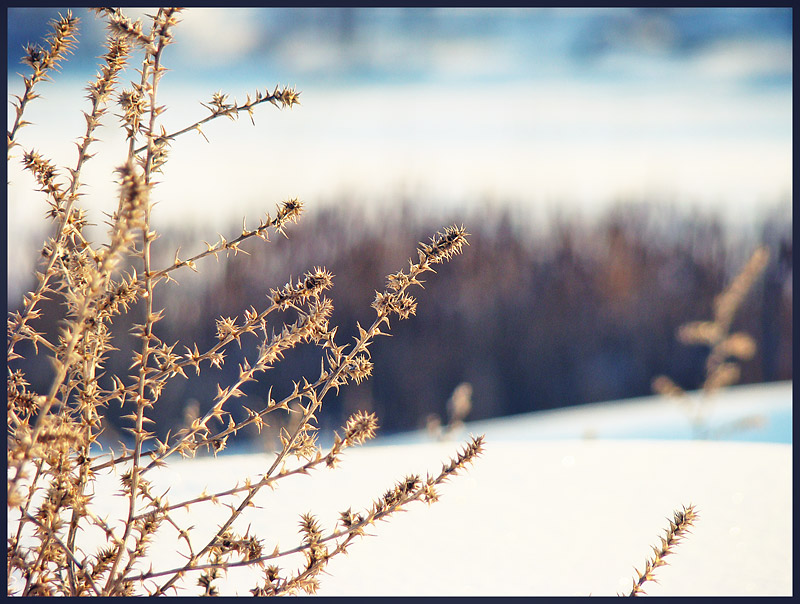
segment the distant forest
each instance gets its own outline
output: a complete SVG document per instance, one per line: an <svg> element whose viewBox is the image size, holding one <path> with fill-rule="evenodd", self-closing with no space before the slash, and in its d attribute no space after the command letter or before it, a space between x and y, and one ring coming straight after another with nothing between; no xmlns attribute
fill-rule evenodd
<svg viewBox="0 0 800 604"><path fill-rule="evenodd" d="M431 414L447 420L446 404L455 387L465 381L472 385L472 420L652 394L651 379L664 373L688 391L702 385L706 349L679 344L675 332L685 322L710 319L713 301L761 242L771 249L770 263L735 318L732 330L749 332L759 346L755 358L742 365L742 384L792 379L792 215L772 216L753 228L750 242L731 234L714 218L642 204L616 207L592 223L558 218L536 228L520 224L511 210L491 210L490 216L455 217L471 235L464 253L438 268L417 291L417 316L392 322L392 337L378 339L371 348L374 375L360 385L351 384L327 399L318 418L321 430L337 429L356 409L376 412L383 434L419 428ZM275 235L269 243L249 241L243 254L203 262L197 275L186 269L174 273L179 283L156 288L156 308L166 308L165 318L155 326L164 342L177 342L176 352L196 343L201 352L216 343L215 320L221 316L240 317L247 307L266 308L266 294L319 265L335 274L331 295L339 344L353 340L357 321L367 326L375 316L370 305L388 275L406 267L417 246L448 223L424 218L402 206L382 217L372 208L369 219L357 208L306 209L298 224L287 227L288 239ZM252 336L227 349L225 366L171 381L154 409L152 430L160 439L209 409L218 385L234 383L240 362L253 355L259 338ZM282 397L305 376L312 382L320 373L320 352L310 343L291 351L271 370L243 388L248 397L232 400L231 412L240 403L259 411L271 386L275 397ZM234 227L210 227L209 232L160 231L156 267L170 264L179 245L182 259L203 249L200 240L215 241L218 231L230 239L238 234ZM131 326L141 320L141 308L136 306L114 326L116 348L104 367L108 374L126 375L130 366ZM34 391L44 392L52 366L31 354L35 364L23 367ZM108 434L120 438L126 410L111 406ZM52 335L57 325L39 323L38 330ZM292 323L296 316L288 310L283 319ZM261 439L275 438L276 425Z"/></svg>

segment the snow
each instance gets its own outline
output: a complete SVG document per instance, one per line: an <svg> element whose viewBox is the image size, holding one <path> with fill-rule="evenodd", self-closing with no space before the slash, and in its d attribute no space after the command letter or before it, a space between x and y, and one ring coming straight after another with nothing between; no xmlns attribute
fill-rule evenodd
<svg viewBox="0 0 800 604"><path fill-rule="evenodd" d="M330 565L331 576L323 584L324 595L610 595L629 589L635 566L641 568L674 510L693 502L701 514L692 533L657 574L661 584L647 587L652 595L787 595L791 593L791 447L786 445L648 441L614 442L563 441L535 443L489 443L485 456L466 477L453 481L430 510L416 509L375 532L379 537L355 546L348 558ZM445 450L421 445L407 451L385 451L415 466Z"/></svg>
<svg viewBox="0 0 800 604"><path fill-rule="evenodd" d="M320 596L459 595L613 595L630 589L635 567L641 569L677 509L693 503L700 514L691 533L656 572L659 583L645 584L650 595L760 596L792 595L792 442L765 442L646 439L647 429L640 429L638 439L611 429L614 416L621 427L632 418L633 402L540 414L538 429L535 415L466 425L465 432L486 432L486 451L468 471L440 487L441 500L431 506L415 502L353 543L346 556L334 557L321 579ZM436 442L417 434L385 439L348 451L339 467L281 481L275 491L262 492L237 528L264 539L264 550L297 546L299 514L312 511L329 531L342 510L361 510L408 473L438 473L442 463L460 449L460 439ZM265 471L273 456L262 453L173 462L158 475L155 490L170 488L168 499L174 503L207 487L216 490ZM719 396L715 408L759 409L769 420L791 421L791 382L770 386L734 388ZM200 534L209 534L225 515L224 506L195 506L189 520ZM234 568L219 585L222 594L248 595L258 573ZM152 548L152 563L157 570L178 566L174 533ZM95 503L109 511L125 504L121 497L110 498L99 490ZM198 593L193 579L186 580L187 593ZM547 430L555 431L555 439L542 436Z"/></svg>
<svg viewBox="0 0 800 604"><path fill-rule="evenodd" d="M551 440L596 438L601 439L643 439L686 440L694 437L690 417L692 409L700 409L705 420L705 434L715 435L717 439L757 442L792 443L792 382L779 382L764 384L739 386L706 396L701 392L688 392L685 400L653 396L628 399L616 402L604 402L474 422L453 434L464 439L469 432L491 434L493 440ZM405 443L424 442L430 438L423 432L387 437L383 442Z"/></svg>

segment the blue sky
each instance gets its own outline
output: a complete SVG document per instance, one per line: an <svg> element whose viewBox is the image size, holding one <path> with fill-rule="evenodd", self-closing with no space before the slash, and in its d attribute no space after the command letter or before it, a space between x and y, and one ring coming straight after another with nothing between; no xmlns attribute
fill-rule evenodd
<svg viewBox="0 0 800 604"><path fill-rule="evenodd" d="M346 198L377 207L404 197L425 207L468 208L483 203L512 203L538 214L557 208L591 216L618 199L667 200L747 221L765 206L790 197L792 181L792 11L788 9L187 9L163 60L170 70L160 86L167 131L182 127L206 115L200 103L220 89L238 99L277 84L295 85L302 93L300 106L284 112L268 106L256 112L256 128L247 122L211 124L204 130L212 145L193 135L175 141L160 195L164 198L157 215L161 221L186 220L181 199L192 199L192 220L240 223L243 215L257 217L283 198L299 196L311 209ZM80 48L54 81L41 87L42 98L30 105L31 126L22 131L22 145L40 149L64 165L74 164L74 141L83 130L84 85L95 73L105 34L103 25L86 9L73 9L82 19ZM62 9L9 9L9 89L20 91L20 50L26 41L39 41L47 32L46 21ZM87 168L87 206L100 213L113 189L113 170L125 151L112 127L107 129L97 156ZM41 216L41 201L11 163L9 221L20 227Z"/></svg>
<svg viewBox="0 0 800 604"><path fill-rule="evenodd" d="M198 59L204 63L204 75L251 78L253 70L267 72L278 79L301 77L333 84L347 82L415 83L443 78L447 81L522 81L546 78L597 78L618 80L641 76L636 60L672 57L687 63L716 45L737 45L745 48L768 43L783 44L790 53L792 34L791 10L778 8L624 9L468 9L380 8L290 9L267 8L261 9L189 9L177 34L182 47L173 58L177 72ZM24 43L40 39L43 21L66 9L9 9L10 33L8 43L9 70L13 71ZM791 85L791 62L776 55L762 61L757 71L739 74L742 85ZM96 53L93 49L104 37L103 27L86 9L74 9L81 17L85 40L75 59L85 65L94 64ZM608 57L625 56L629 60L608 65Z"/></svg>

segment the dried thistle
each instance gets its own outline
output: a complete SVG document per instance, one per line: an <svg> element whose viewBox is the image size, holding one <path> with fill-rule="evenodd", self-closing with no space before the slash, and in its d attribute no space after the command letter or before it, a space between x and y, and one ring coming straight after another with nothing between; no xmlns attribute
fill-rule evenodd
<svg viewBox="0 0 800 604"><path fill-rule="evenodd" d="M17 140L27 104L36 98L35 87L53 73L75 45L78 20L69 13L55 22L45 46L28 45L23 61L32 71L16 104L16 119L8 135L8 147L22 146L21 160L45 198L54 229L42 247L36 289L24 296L23 309L8 316L8 501L10 525L7 564L10 595L116 596L171 593L190 575L205 595L215 595L228 567L260 566L264 581L251 590L256 596L318 591L321 570L370 524L385 518L414 500L437 501L436 487L480 455L483 438L474 439L434 477L408 476L362 512L344 511L336 528L328 532L310 512L301 517L300 544L267 554L262 537L236 529L243 513L263 491L289 476L335 467L345 450L375 437L377 417L363 412L352 414L326 453L320 449L316 417L329 391L367 379L374 370L368 349L376 336L387 335L391 315L406 319L415 313L417 301L407 292L426 271L460 253L468 237L463 227L449 227L418 248L419 261L388 277L386 290L373 303L377 316L348 346L336 342L336 328L329 325L334 305L326 296L335 276L320 266L281 287L268 290L264 309L248 308L241 317L222 316L216 321L217 342L205 350L168 341L158 325L168 310L157 305L159 287L185 267L197 272L201 260L248 253L242 246L258 237L268 243L271 232L287 236L288 226L299 221L304 206L297 198L284 201L253 230L245 227L230 240L222 236L189 259L181 259L177 250L171 265L155 267L152 191L168 156L170 141L222 116L234 119L268 102L281 110L299 104L299 91L278 85L239 104L221 91L212 96L207 117L169 134L160 124L159 88L181 9L161 8L149 17L149 32L141 21L132 22L121 9L101 8L94 12L107 23L106 51L95 79L86 86L86 128L77 143L77 160L69 167L59 166ZM279 410L291 414L272 464L257 478L248 477L234 487L171 502L157 490L157 472L174 455L192 457L201 449L219 453L245 426L265 427L267 416ZM127 152L117 171L120 195L108 215L108 240L98 246L84 236L89 215L81 206L83 168L94 154L96 129L108 125L109 104L117 104L118 127L125 133ZM180 431L159 441L151 430L162 392L173 379L225 365L227 350L250 337L259 340L254 354L242 359L234 383L220 384ZM278 363L287 351L299 346L314 346L322 356L319 376L299 379L284 398L275 401L270 393L262 410L235 403L246 394L242 388ZM128 312L140 312L130 331L136 339L127 375L107 375L104 364L114 345L112 325ZM110 402L122 407L124 428L133 438L132 449L98 455L96 449ZM31 342L35 359L51 362L54 376L46 393L35 392L22 370L11 366L23 357L21 342ZM110 520L94 503L97 479L102 471L115 471L126 510ZM202 537L175 512L192 512L204 505L224 505L229 514L212 535ZM155 538L170 530L182 548L173 568L143 570ZM60 330L55 334L38 333L35 328L45 312L60 312ZM298 553L306 561L296 573L265 563ZM137 80L121 88L121 71L134 56L140 58ZM81 537L90 530L104 536L103 544L94 548ZM60 310L43 310L41 301L52 299ZM247 418L234 419L243 410Z"/></svg>
<svg viewBox="0 0 800 604"><path fill-rule="evenodd" d="M689 529L694 523L698 516L693 505L683 506L681 510L675 511L673 520L669 520L669 525L665 532L665 536L660 538L660 545L652 547L653 557L646 560L645 565L642 571L636 570L637 578L633 579L632 591L627 595L632 597L641 595L645 593L643 586L648 581L657 582L654 576L654 570L667 564L665 558L674 552L675 546L690 533Z"/></svg>
<svg viewBox="0 0 800 604"><path fill-rule="evenodd" d="M22 96L15 95L15 120L11 129L8 133L8 140L9 160L11 148L17 145L16 136L20 128L30 124L22 118L28 103L40 96L33 91L38 83L50 79L50 72L58 70L60 63L72 53L77 43L77 36L79 19L73 15L71 11L67 11L66 16L59 15L59 19L51 21L52 32L46 40L46 47L35 44L30 44L26 47L22 62L30 67L32 72L29 77L23 76L25 90Z"/></svg>
<svg viewBox="0 0 800 604"><path fill-rule="evenodd" d="M690 414L694 433L698 435L704 432L710 397L720 389L736 383L740 377L740 363L753 358L757 347L755 341L749 334L742 332L729 333L733 319L749 292L768 264L770 252L765 245L755 250L746 264L725 290L716 297L713 304L713 319L709 321L696 321L682 325L677 332L678 341L688 345L704 345L710 349L705 364L705 379L702 387L704 399L695 404L688 400L683 389L666 376L657 376L651 384L653 391L659 394L676 398L685 404Z"/></svg>

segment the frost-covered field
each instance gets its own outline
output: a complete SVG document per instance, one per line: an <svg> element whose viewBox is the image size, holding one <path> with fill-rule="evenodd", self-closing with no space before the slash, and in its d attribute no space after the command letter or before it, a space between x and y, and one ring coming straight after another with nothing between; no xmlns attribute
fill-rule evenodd
<svg viewBox="0 0 800 604"><path fill-rule="evenodd" d="M666 440L660 431L681 420L663 399L582 408L467 425L467 431L486 432L486 453L469 471L441 488L441 500L429 508L420 503L371 530L372 536L355 541L347 556L334 557L321 581L320 595L611 595L629 589L635 566L641 568L675 510L692 502L700 514L692 533L667 560L670 564L655 571L660 584L647 583L650 595L792 595L792 384L734 388L716 400L713 420L727 413L761 414L760 430L779 442ZM348 452L340 468L316 472L310 477L291 478L273 492L263 493L240 526L265 540L265 550L296 545L298 515L312 510L326 528L332 528L340 511L365 507L407 473L439 472L440 463L456 452L459 441L432 442L419 434L388 439ZM264 471L272 459L264 453L174 462L157 479L172 502L200 492L205 486L216 489ZM220 586L222 594L247 594L257 575L233 570ZM172 535L152 548L153 567L167 569L176 565ZM211 530L225 509L195 507L191 520L199 532ZM123 499L98 492L96 504L122 510ZM629 431L638 417L639 437ZM652 415L661 406L666 416ZM193 578L184 584L196 591ZM651 413L639 413L652 404Z"/></svg>

